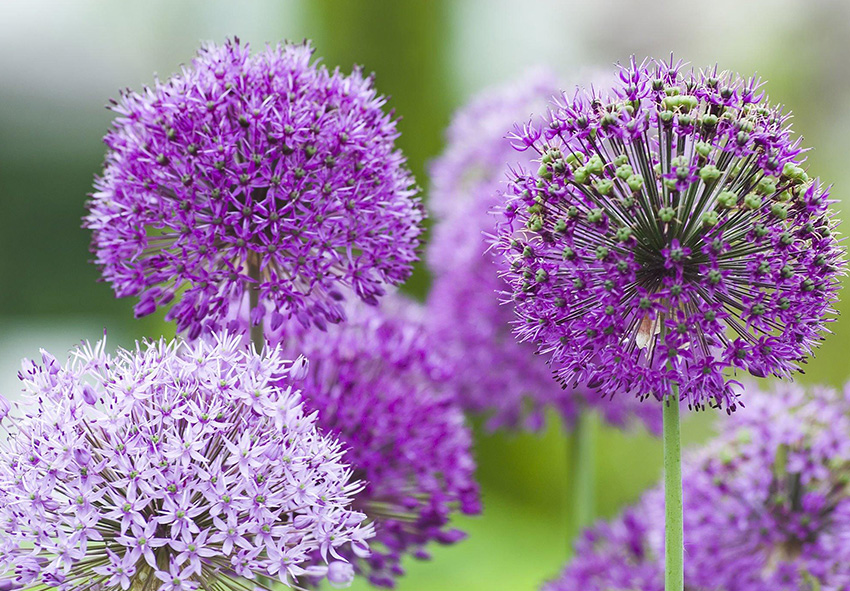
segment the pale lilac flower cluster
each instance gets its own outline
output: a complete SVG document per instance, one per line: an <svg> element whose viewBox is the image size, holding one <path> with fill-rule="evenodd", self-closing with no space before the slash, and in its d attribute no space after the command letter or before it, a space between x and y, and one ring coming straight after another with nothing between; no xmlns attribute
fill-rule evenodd
<svg viewBox="0 0 850 591"><path fill-rule="evenodd" d="M291 342L291 349L301 351L312 361L302 386L306 407L318 412L317 424L343 444L355 478L363 481L365 489L356 495L353 506L367 515L376 530L369 557L363 558L344 552L357 572L365 574L373 585L393 588L396 577L404 573L400 560L406 555L426 560L428 543L453 544L466 536L448 525L451 513L477 514L480 510L478 488L474 478L475 464L471 453L472 439L462 412L447 388L451 367L438 357L419 320L421 312L410 302L389 298L390 309L359 306L349 311L349 321L323 331L305 331Z"/></svg>
<svg viewBox="0 0 850 591"><path fill-rule="evenodd" d="M205 45L188 68L140 93L127 91L112 108L118 116L105 139L108 149L104 170L96 185L85 226L93 230L92 248L95 260L119 297L138 296L137 317L171 304L167 316L193 339L204 331L220 329L232 302L249 304L252 325L260 325L269 306L275 326L294 314L303 324L337 322L344 317L342 286L367 303L376 303L386 284L399 284L407 278L416 259L423 212L402 154L394 146L398 134L394 119L383 111L386 99L375 92L372 80L356 68L349 77L316 64L310 44L270 46L251 56L248 46L233 40L221 46Z"/></svg>
<svg viewBox="0 0 850 591"><path fill-rule="evenodd" d="M558 98L545 118L517 127L512 137L517 151L531 153L540 167L513 170L498 243L510 268L505 275L518 316L517 335L551 358L565 384L586 383L607 392L623 391L660 400L672 394L675 383L690 406L736 409L737 391L726 370L741 370L757 376L788 376L820 340L831 317L842 264L827 188L806 174L800 140L792 138L788 114L768 103L760 81L716 70L688 71L672 60L622 66L617 84L610 91L582 90Z"/></svg>
<svg viewBox="0 0 850 591"><path fill-rule="evenodd" d="M104 353L104 342L80 347L64 367L45 351L40 365L26 361L20 375L26 394L17 411L2 419L10 435L0 446L0 589L117 590L185 591L199 589L248 589L260 575L291 585L300 578L325 576L333 583L347 584L352 576L340 554L366 556L373 529L350 504L362 485L352 478L338 441L318 431L315 413L306 412L294 384L306 371L304 359L285 360L277 348L258 354L240 344L238 337L223 336L191 347L178 341L149 343L111 355Z"/></svg>
<svg viewBox="0 0 850 591"><path fill-rule="evenodd" d="M502 257L490 249L488 237L496 223L493 213L501 201L501 194L507 187L506 166L517 163L528 168L537 154L514 151L508 137L515 121L544 113L550 100L560 88L556 75L539 69L512 84L483 93L457 112L447 133L447 148L431 167L432 185L428 200L437 217L427 255L428 266L434 278L427 302L429 328L438 344L456 364L453 380L460 401L468 411L487 414L489 428L541 428L544 408L554 406L569 426L584 405L595 405L609 422L622 427L636 413L654 431L660 430L660 411L628 397L618 397L616 405L602 399L600 394L582 385L565 388L558 384L544 360L536 355L533 343L517 343L510 326L516 315L509 307L500 305L499 293L509 288L499 274ZM600 73L591 78L602 80Z"/></svg>
<svg viewBox="0 0 850 591"><path fill-rule="evenodd" d="M747 411L733 415L724 425L719 437L687 462L684 473L685 587L691 591L841 591L850 588L850 444L850 384L842 392L820 386L806 390L798 386L783 384L770 393L749 389ZM663 494L659 488L646 494L639 504L611 523L603 523L586 532L577 545L575 557L558 580L545 586L546 591L619 591L623 589L663 590Z"/></svg>

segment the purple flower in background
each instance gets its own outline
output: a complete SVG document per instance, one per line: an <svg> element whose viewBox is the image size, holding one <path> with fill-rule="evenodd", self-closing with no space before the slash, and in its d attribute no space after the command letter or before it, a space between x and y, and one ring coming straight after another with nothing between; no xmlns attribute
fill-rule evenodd
<svg viewBox="0 0 850 591"><path fill-rule="evenodd" d="M398 133L392 117L383 111L386 100L374 91L372 80L356 68L349 77L313 62L310 44L269 47L251 57L248 46L234 40L221 46L205 45L190 65L169 79L139 93L126 91L112 109L118 116L105 139L108 149L103 175L98 180L84 225L93 230L92 248L95 260L119 297L138 296L137 317L173 303L167 316L192 337L221 327L231 305L248 305L254 326L266 321L276 326L294 314L303 324L337 322L344 317L341 286L371 305L384 293L384 285L401 283L409 276L419 242L423 213L402 155L394 146Z"/></svg>
<svg viewBox="0 0 850 591"><path fill-rule="evenodd" d="M531 166L532 153L516 153L507 137L515 121L545 112L549 99L558 92L559 84L555 76L545 71L536 71L511 85L484 93L456 114L448 132L446 151L433 163L429 203L438 217L428 249L427 261L434 279L427 303L427 324L437 343L455 364L452 380L459 400L470 411L489 415L489 428L540 428L543 422L543 409L548 406L556 408L567 424L571 424L584 404L595 404L608 422L621 426L637 413L653 431L660 431L660 411L628 397L619 397L616 405L603 400L599 394L582 386L564 389L553 377L552 370L537 356L532 343L517 343L510 328L515 314L509 307L500 304L498 293L509 288L498 273L503 258L490 248L485 234L491 234L495 223L493 211L501 201L500 195L506 187L505 167L518 161L525 166Z"/></svg>
<svg viewBox="0 0 850 591"><path fill-rule="evenodd" d="M621 67L619 84L609 92L583 91L561 97L545 119L515 128L513 146L538 158L537 170L520 167L512 175L499 244L511 269L505 275L518 316L517 334L521 340L535 343L541 353L550 356L564 383L587 383L609 393L624 391L661 399L671 394L674 382L692 407L719 406L731 411L737 406L737 393L723 371L736 367L758 376L790 374L822 337L837 289L841 251L834 234L827 190L803 171L799 141L792 140L787 115L767 103L759 81L716 71L686 72L673 60Z"/></svg>
<svg viewBox="0 0 850 591"><path fill-rule="evenodd" d="M342 442L356 479L364 481L365 489L354 499L354 507L368 516L377 531L368 559L347 554L355 570L366 575L375 586L393 587L395 578L404 573L400 563L405 554L421 559L427 558L426 543L433 541L447 545L463 539L463 533L448 526L451 513L477 514L480 508L470 434L462 414L446 387L450 369L434 352L412 303L392 302L392 312L360 305L351 310L349 321L325 331L304 331L290 343L292 350L302 351L311 362L302 386L305 406L318 412L318 425Z"/></svg>
<svg viewBox="0 0 850 591"><path fill-rule="evenodd" d="M847 489L850 459L850 384L842 392L819 386L808 390L792 385L779 385L770 393L748 388L747 412L738 413L723 423L719 437L689 459L684 468L685 587L690 591L841 591L850 587L850 496ZM660 488L647 493L637 505L613 521L589 529L577 544L575 555L558 580L543 588L547 591L586 590L590 591L663 590L663 497Z"/></svg>
<svg viewBox="0 0 850 591"><path fill-rule="evenodd" d="M663 566L656 558L648 540L650 525L640 507L626 510L620 517L608 522L601 522L586 530L576 541L572 560L557 579L543 585L542 591L664 591Z"/></svg>
<svg viewBox="0 0 850 591"><path fill-rule="evenodd" d="M850 496L847 489L850 467L850 387L840 391L818 386L807 391L795 385L780 385L772 392L748 391L747 412L737 414L724 426L720 439L687 466L684 473L684 519L686 550L686 579L697 589L735 591L811 590L836 591L850 588Z"/></svg>
<svg viewBox="0 0 850 591"><path fill-rule="evenodd" d="M11 436L0 447L0 588L115 589L152 589L245 588L260 574L290 585L300 577L328 577L339 584L347 571L335 563L347 555L366 556L373 529L350 504L362 485L353 479L339 442L317 430L316 413L307 413L293 382L303 371L302 362L285 360L277 348L258 355L241 345L239 337L220 336L189 346L178 341L150 343L112 356L103 353L105 342L79 348L65 367L44 352L41 365L26 361L20 374L26 397L6 420Z"/></svg>

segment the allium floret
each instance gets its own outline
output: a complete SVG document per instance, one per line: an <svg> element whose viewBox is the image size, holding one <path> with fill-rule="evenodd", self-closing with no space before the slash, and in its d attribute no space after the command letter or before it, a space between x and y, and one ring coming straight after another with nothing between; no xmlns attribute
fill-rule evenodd
<svg viewBox="0 0 850 591"><path fill-rule="evenodd" d="M437 344L456 365L451 379L459 400L467 410L488 416L488 428L541 428L546 407L555 407L567 425L572 425L583 406L592 405L599 409L607 421L622 427L636 414L654 431L660 430L660 410L640 403L629 396L619 396L615 405L584 385L564 389L553 377L551 368L537 355L533 343L517 343L512 333L513 310L500 304L498 293L509 288L499 276L503 258L488 245L496 220L494 212L506 187L505 166L511 163L532 166L533 151L516 152L507 137L515 121L545 112L550 99L559 91L558 77L545 70L535 70L510 85L485 92L457 112L448 131L446 151L432 164L429 202L437 218L427 252L427 262L434 278L427 302L427 325Z"/></svg>
<svg viewBox="0 0 850 591"><path fill-rule="evenodd" d="M374 585L393 588L396 578L404 573L400 561L407 555L420 559L428 558L427 543L453 544L466 536L449 525L451 513L477 514L480 510L478 488L474 478L475 464L471 453L472 439L462 413L446 385L452 368L441 359L423 329L420 309L400 298L387 298L390 309L359 306L350 310L348 322L322 331L306 331L289 343L293 350L302 351L311 361L302 389L306 407L318 412L318 425L342 442L356 479L364 481L365 489L355 497L353 507L366 514L376 531L369 557L363 559L346 552L355 570L365 575Z"/></svg>
<svg viewBox="0 0 850 591"><path fill-rule="evenodd" d="M606 392L630 391L641 397L666 398L677 383L689 404L697 408L711 405L733 410L738 404L735 382L728 381L724 371L734 367L758 376L789 376L822 337L837 291L841 257L827 189L805 172L799 140L792 139L787 114L768 103L758 78L743 79L719 70L687 71L672 61L622 66L618 83L610 92L580 91L557 100L546 118L517 127L512 137L515 148L535 155L537 169L515 169L504 208L506 220L500 232L500 246L511 269L505 273L518 316L517 335L551 357L564 383L585 382Z"/></svg>
<svg viewBox="0 0 850 591"><path fill-rule="evenodd" d="M302 578L325 577L340 582L342 554L365 556L373 529L350 504L362 485L352 479L339 442L317 430L316 413L307 413L293 384L305 374L305 361L284 359L279 349L266 349L261 355L242 346L239 338L225 335L189 346L180 342L151 342L110 356L104 352L105 341L79 347L65 367L44 351L41 365L26 361L20 374L25 394L16 411L2 420L10 435L0 446L0 588L79 590L149 589L162 591L216 588L247 589L260 575L291 585Z"/></svg>
<svg viewBox="0 0 850 591"><path fill-rule="evenodd" d="M268 307L274 310L266 321L278 325L293 314L304 323L338 322L343 318L342 285L368 303L376 303L387 285L405 281L416 258L422 213L404 157L394 145L398 134L394 118L383 111L386 99L375 92L372 79L356 69L348 76L316 64L310 44L282 44L251 55L247 46L234 39L221 46L206 44L193 61L178 74L139 93L128 91L111 108L118 116L105 139L108 149L104 170L97 182L84 225L93 230L92 248L97 263L119 297L138 296L137 317L171 304L167 316L192 337L220 328L232 302L248 301L253 325L260 325Z"/></svg>

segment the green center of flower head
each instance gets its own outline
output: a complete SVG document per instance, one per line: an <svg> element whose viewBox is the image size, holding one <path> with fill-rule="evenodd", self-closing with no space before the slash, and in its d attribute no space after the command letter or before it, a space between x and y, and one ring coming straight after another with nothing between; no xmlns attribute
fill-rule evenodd
<svg viewBox="0 0 850 591"><path fill-rule="evenodd" d="M603 244L595 246L596 258L604 262L611 251L633 250L637 268L637 284L653 292L667 276L679 275L685 282L695 281L712 253L702 252L713 229L721 225L725 242L731 246L725 257L742 256L753 250L743 237L764 228L763 218L785 219L800 195L809 185L809 178L801 167L791 162L768 173L772 161L765 164L747 154L737 156L718 137L718 126L733 125L738 131L732 142L744 146L751 142L750 133L777 114L765 108L725 109L721 106L701 102L697 97L680 95L684 88L677 85L662 87L667 96L661 103L657 131L652 140L638 140L624 147L595 141L589 137L586 153L579 150L567 153L555 146L544 153L537 174L537 188L545 191L561 183L585 198L560 211L541 195L528 209L527 229L537 232L567 233L570 223L587 226L586 234L572 234L578 246L598 241L592 234L604 235ZM608 113L602 119L603 128L635 110L627 98L599 106ZM563 251L566 261L575 258L575 249L567 246Z"/></svg>

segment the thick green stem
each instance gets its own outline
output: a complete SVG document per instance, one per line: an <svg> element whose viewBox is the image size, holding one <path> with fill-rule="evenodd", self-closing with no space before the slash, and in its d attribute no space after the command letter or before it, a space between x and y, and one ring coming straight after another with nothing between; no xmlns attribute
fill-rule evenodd
<svg viewBox="0 0 850 591"><path fill-rule="evenodd" d="M583 529L591 524L595 517L595 472L596 440L598 428L598 422L596 413L585 408L580 412L575 424L571 439L573 497L572 525L574 534L578 535Z"/></svg>
<svg viewBox="0 0 850 591"><path fill-rule="evenodd" d="M265 345L264 330L262 321L255 325L252 322L250 317L251 313L259 304L259 296L261 276L259 262L248 261L248 274L254 280L249 287L249 319L251 339L258 353L261 352Z"/></svg>
<svg viewBox="0 0 850 591"><path fill-rule="evenodd" d="M663 438L664 460L665 510L665 591L683 591L684 583L683 500L681 466L681 451L680 418L678 387L674 386L673 395L663 404Z"/></svg>

